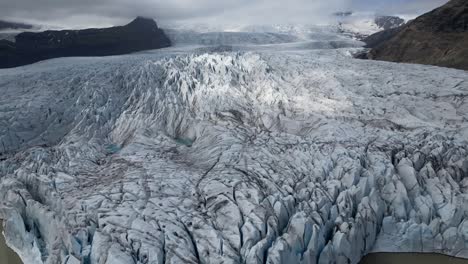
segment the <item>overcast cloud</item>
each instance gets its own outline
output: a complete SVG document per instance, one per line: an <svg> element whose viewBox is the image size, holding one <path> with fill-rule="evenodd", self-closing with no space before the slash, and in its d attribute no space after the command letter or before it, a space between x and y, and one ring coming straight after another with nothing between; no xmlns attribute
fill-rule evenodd
<svg viewBox="0 0 468 264"><path fill-rule="evenodd" d="M0 0L0 19L5 19L68 27L106 26L124 23L139 15L155 18L161 25L169 25L175 23L190 23L255 24L282 23L314 23L322 21L332 12L350 10L368 12L375 12L379 14L401 14L414 15L423 13L443 4L448 0Z"/></svg>

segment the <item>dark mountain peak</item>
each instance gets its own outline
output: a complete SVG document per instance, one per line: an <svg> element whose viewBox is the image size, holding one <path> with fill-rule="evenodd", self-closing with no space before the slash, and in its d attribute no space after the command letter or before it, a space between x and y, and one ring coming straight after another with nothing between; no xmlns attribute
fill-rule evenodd
<svg viewBox="0 0 468 264"><path fill-rule="evenodd" d="M150 28L158 28L157 24L154 19L140 16L139 16L127 25L127 26L131 27Z"/></svg>
<svg viewBox="0 0 468 264"><path fill-rule="evenodd" d="M0 43L0 68L14 67L52 58L75 56L103 56L125 54L138 51L163 48L171 45L170 39L166 36L163 30L159 29L156 23L153 19L138 17L127 25L108 28L73 30L69 30L37 32L25 32L17 35L15 43L4 41Z"/></svg>

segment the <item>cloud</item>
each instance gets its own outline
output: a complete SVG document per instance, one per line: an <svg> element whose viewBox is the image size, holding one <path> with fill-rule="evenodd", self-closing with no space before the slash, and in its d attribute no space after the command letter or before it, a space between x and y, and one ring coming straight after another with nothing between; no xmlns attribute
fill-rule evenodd
<svg viewBox="0 0 468 264"><path fill-rule="evenodd" d="M43 24L48 24L66 27L108 26L118 24L122 24L139 15L156 18L160 24L202 22L223 24L228 23L250 24L259 23L315 23L324 19L330 14L336 11L348 10L371 11L383 13L405 13L426 11L444 3L447 0L295 0L14 0L0 0L0 18Z"/></svg>
<svg viewBox="0 0 468 264"><path fill-rule="evenodd" d="M410 14L419 15L429 11L444 4L450 0L353 0L351 5L358 9L366 9L371 10L377 13L390 14Z"/></svg>

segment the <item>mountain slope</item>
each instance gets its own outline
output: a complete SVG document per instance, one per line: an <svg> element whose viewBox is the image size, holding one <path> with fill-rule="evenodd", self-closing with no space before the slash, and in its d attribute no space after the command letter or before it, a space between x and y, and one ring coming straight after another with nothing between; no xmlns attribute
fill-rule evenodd
<svg viewBox="0 0 468 264"><path fill-rule="evenodd" d="M124 26L100 29L49 31L37 33L27 32L17 35L15 43L4 40L0 44L0 68L14 67L52 58L75 56L102 56L124 54L143 50L156 49L170 46L171 42L162 30L158 28L157 24L154 20L139 17L130 23Z"/></svg>
<svg viewBox="0 0 468 264"><path fill-rule="evenodd" d="M407 24L396 30L394 29L384 32L380 32L364 40L372 49L367 56L371 59L382 60L397 62L403 62L427 64L468 70L468 1L464 0L452 0L445 5L419 17Z"/></svg>

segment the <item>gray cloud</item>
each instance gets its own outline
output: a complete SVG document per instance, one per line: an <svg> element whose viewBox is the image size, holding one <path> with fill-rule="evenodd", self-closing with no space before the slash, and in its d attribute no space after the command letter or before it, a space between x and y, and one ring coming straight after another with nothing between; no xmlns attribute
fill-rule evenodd
<svg viewBox="0 0 468 264"><path fill-rule="evenodd" d="M448 0L296 0L14 0L0 0L0 19L7 19L69 27L107 26L115 24L122 24L139 15L156 18L161 25L179 22L237 23L241 24L264 23L290 23L299 22L304 23L308 22L313 23L321 21L332 12L346 10L372 11L382 13L419 13L424 12L442 4Z"/></svg>
<svg viewBox="0 0 468 264"><path fill-rule="evenodd" d="M352 0L352 4L355 8L362 9L368 9L374 11L378 13L401 14L411 14L418 15L424 13L444 4L448 2L448 0Z"/></svg>

